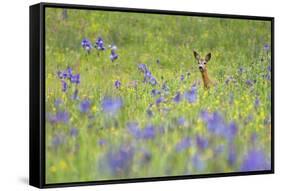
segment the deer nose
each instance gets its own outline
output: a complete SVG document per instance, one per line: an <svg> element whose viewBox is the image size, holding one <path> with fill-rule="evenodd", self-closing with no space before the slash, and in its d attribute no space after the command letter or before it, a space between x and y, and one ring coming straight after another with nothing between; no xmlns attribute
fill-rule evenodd
<svg viewBox="0 0 281 191"><path fill-rule="evenodd" d="M202 70L203 68L203 66L199 66L199 69Z"/></svg>

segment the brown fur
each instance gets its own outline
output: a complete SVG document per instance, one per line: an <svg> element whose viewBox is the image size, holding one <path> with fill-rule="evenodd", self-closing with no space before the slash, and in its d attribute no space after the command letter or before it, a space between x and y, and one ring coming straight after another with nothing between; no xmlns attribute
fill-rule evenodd
<svg viewBox="0 0 281 191"><path fill-rule="evenodd" d="M211 53L209 53L204 57L206 58L201 58L201 56L195 51L193 51L195 59L197 60L200 72L201 72L203 83L205 89L209 89L213 84L212 80L210 80L209 75L208 77L207 64L211 58Z"/></svg>

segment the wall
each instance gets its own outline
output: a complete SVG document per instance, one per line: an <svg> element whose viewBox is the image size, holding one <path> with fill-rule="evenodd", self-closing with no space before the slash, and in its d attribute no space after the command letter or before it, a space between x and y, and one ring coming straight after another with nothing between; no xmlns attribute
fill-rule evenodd
<svg viewBox="0 0 281 191"><path fill-rule="evenodd" d="M0 126L0 190L38 190L28 185L28 86L28 58L29 52L28 45L29 39L28 9L29 5L40 2L35 0L21 1L1 1L0 21L1 19L0 52L0 89L0 116L1 121ZM275 53L275 74L277 74L275 79L276 89L275 96L276 118L275 122L276 154L276 175L264 175L241 177L219 178L188 180L171 181L165 182L142 183L111 185L91 187L82 187L70 188L67 190L98 190L102 191L121 190L159 190L163 191L174 190L230 190L246 190L250 189L255 191L273 189L278 186L281 178L279 160L280 162L280 151L278 150L280 145L280 133L279 126L281 122L277 115L281 112L279 97L281 94L278 84L281 80L281 75L277 75L281 70L278 64L280 52L280 39L278 34L281 34L281 13L278 9L278 0L272 0L263 1L259 0L254 1L236 0L227 1L221 0L203 1L205 0L175 0L171 1L157 0L99 0L93 1L89 0L63 1L50 1L52 2L77 3L83 4L127 7L160 9L217 13L273 16L276 18L275 23L276 30ZM54 189L57 190L65 190L63 189Z"/></svg>

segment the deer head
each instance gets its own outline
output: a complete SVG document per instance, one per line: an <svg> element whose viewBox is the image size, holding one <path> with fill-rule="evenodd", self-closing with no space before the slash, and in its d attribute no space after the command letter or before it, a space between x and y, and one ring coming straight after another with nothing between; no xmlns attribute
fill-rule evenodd
<svg viewBox="0 0 281 191"><path fill-rule="evenodd" d="M204 57L206 58L201 58L201 56L195 51L193 51L194 56L198 63L198 66L201 73L207 71L207 64L208 62L211 58L211 53L209 53Z"/></svg>
<svg viewBox="0 0 281 191"><path fill-rule="evenodd" d="M211 58L211 53L209 53L204 57L206 58L201 58L201 56L195 51L193 51L194 56L198 63L198 66L200 71L202 75L202 79L204 84L204 87L207 89L209 89L212 83L213 82L209 79L207 71L207 64L208 62Z"/></svg>

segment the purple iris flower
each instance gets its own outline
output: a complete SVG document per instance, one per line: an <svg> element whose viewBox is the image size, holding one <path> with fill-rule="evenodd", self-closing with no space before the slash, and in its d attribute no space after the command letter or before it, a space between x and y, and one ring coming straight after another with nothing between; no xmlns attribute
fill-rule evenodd
<svg viewBox="0 0 281 191"><path fill-rule="evenodd" d="M184 117L180 117L180 119L179 117L177 121L178 125L184 125L185 123L185 118Z"/></svg>
<svg viewBox="0 0 281 191"><path fill-rule="evenodd" d="M60 99L56 99L54 103L55 107L59 107L62 103L62 100Z"/></svg>
<svg viewBox="0 0 281 191"><path fill-rule="evenodd" d="M154 88L151 92L151 95L154 96L161 94L161 92L159 90L155 89Z"/></svg>
<svg viewBox="0 0 281 191"><path fill-rule="evenodd" d="M270 45L269 44L265 44L264 46L264 50L267 51L271 50L270 49Z"/></svg>
<svg viewBox="0 0 281 191"><path fill-rule="evenodd" d="M117 98L105 97L102 101L101 106L102 104L103 111L108 114L114 114L118 111L119 111L123 104L122 100L121 98Z"/></svg>
<svg viewBox="0 0 281 191"><path fill-rule="evenodd" d="M255 100L254 104L257 109L260 105L260 101L258 97L255 99Z"/></svg>
<svg viewBox="0 0 281 191"><path fill-rule="evenodd" d="M202 149L202 150L207 148L209 144L208 140L205 138L200 136L196 136L196 143L199 148Z"/></svg>
<svg viewBox="0 0 281 191"><path fill-rule="evenodd" d="M253 81L249 80L247 80L246 83L248 86L253 86Z"/></svg>
<svg viewBox="0 0 281 191"><path fill-rule="evenodd" d="M78 89L75 89L75 90L71 98L74 100L78 99Z"/></svg>
<svg viewBox="0 0 281 191"><path fill-rule="evenodd" d="M88 100L83 100L80 104L79 108L81 112L85 113L89 111L91 104L92 103Z"/></svg>
<svg viewBox="0 0 281 191"><path fill-rule="evenodd" d="M145 128L141 129L138 125L138 123L134 122L131 122L127 123L127 128L129 133L137 139L153 139L156 135L156 131L154 126L152 125L147 125Z"/></svg>
<svg viewBox="0 0 281 191"><path fill-rule="evenodd" d="M134 137L138 139L142 137L142 132L140 128L139 127L137 122L128 122L127 124L127 128L130 134L134 136Z"/></svg>
<svg viewBox="0 0 281 191"><path fill-rule="evenodd" d="M133 161L134 155L134 150L132 147L128 146L122 146L116 151L111 151L107 153L106 157L106 161L110 170L113 175L120 175L120 173L125 173L129 171Z"/></svg>
<svg viewBox="0 0 281 191"><path fill-rule="evenodd" d="M138 68L141 72L146 73L147 69L148 70L146 65L144 64L140 64L139 63Z"/></svg>
<svg viewBox="0 0 281 191"><path fill-rule="evenodd" d="M197 98L197 91L196 86L194 86L190 89L192 90L186 91L184 95L186 99L189 103L193 103L196 102Z"/></svg>
<svg viewBox="0 0 281 191"><path fill-rule="evenodd" d="M184 80L184 76L183 73L180 77L180 80L183 81Z"/></svg>
<svg viewBox="0 0 281 191"><path fill-rule="evenodd" d="M191 145L191 139L187 137L187 138L182 139L179 143L176 144L176 151L179 152L183 151L190 147Z"/></svg>
<svg viewBox="0 0 281 191"><path fill-rule="evenodd" d="M100 37L98 37L96 41L96 48L99 50L105 50L104 43L103 39Z"/></svg>
<svg viewBox="0 0 281 191"><path fill-rule="evenodd" d="M110 59L112 62L118 58L118 54L116 54L115 50L111 50Z"/></svg>
<svg viewBox="0 0 281 191"><path fill-rule="evenodd" d="M116 80L114 84L117 89L119 89L121 86L121 82L118 80Z"/></svg>
<svg viewBox="0 0 281 191"><path fill-rule="evenodd" d="M162 97L162 96L158 98L155 103L157 104L155 105L158 105L165 100L164 97Z"/></svg>
<svg viewBox="0 0 281 191"><path fill-rule="evenodd" d="M68 87L67 83L63 80L61 81L62 83L62 91L65 92L67 91L67 87Z"/></svg>
<svg viewBox="0 0 281 191"><path fill-rule="evenodd" d="M73 128L70 129L70 135L73 137L77 137L78 135L78 129L73 127Z"/></svg>
<svg viewBox="0 0 281 191"><path fill-rule="evenodd" d="M253 171L266 170L270 170L271 168L270 160L268 159L267 158L263 151L261 150L260 150L253 149L249 151L244 158L242 163L241 166L241 171Z"/></svg>
<svg viewBox="0 0 281 191"><path fill-rule="evenodd" d="M155 84L156 86L157 82L156 80L152 75L149 80L149 83L154 86Z"/></svg>
<svg viewBox="0 0 281 191"><path fill-rule="evenodd" d="M89 53L90 51L93 47L89 39L85 38L81 41L81 45L84 49L85 50Z"/></svg>
<svg viewBox="0 0 281 191"><path fill-rule="evenodd" d="M68 112L64 111L58 111L55 115L49 114L47 114L47 119L52 123L67 123L69 120L69 116Z"/></svg>
<svg viewBox="0 0 281 191"><path fill-rule="evenodd" d="M154 138L156 134L155 129L153 125L147 125L142 131L142 138L145 139L152 139Z"/></svg>
<svg viewBox="0 0 281 191"><path fill-rule="evenodd" d="M181 96L180 92L177 92L177 93L173 99L174 102L179 103L181 100Z"/></svg>
<svg viewBox="0 0 281 191"><path fill-rule="evenodd" d="M106 145L107 141L103 139L100 139L98 142L99 145L102 146Z"/></svg>
<svg viewBox="0 0 281 191"><path fill-rule="evenodd" d="M59 146L62 144L63 144L64 140L64 136L60 135L62 134L58 134L54 136L52 140L52 145L56 150L58 147Z"/></svg>
<svg viewBox="0 0 281 191"><path fill-rule="evenodd" d="M56 115L56 121L58 122L62 122L67 123L69 120L69 116L68 112L62 111L58 111Z"/></svg>
<svg viewBox="0 0 281 191"><path fill-rule="evenodd" d="M195 168L197 171L203 171L205 169L206 165L203 160L202 160L198 154L195 154L192 158L192 164Z"/></svg>
<svg viewBox="0 0 281 191"><path fill-rule="evenodd" d="M236 149L232 146L230 146L228 150L228 164L232 166L236 163L237 156Z"/></svg>
<svg viewBox="0 0 281 191"><path fill-rule="evenodd" d="M77 75L72 75L70 80L72 84L73 83L76 84L80 84L80 74L75 74Z"/></svg>

